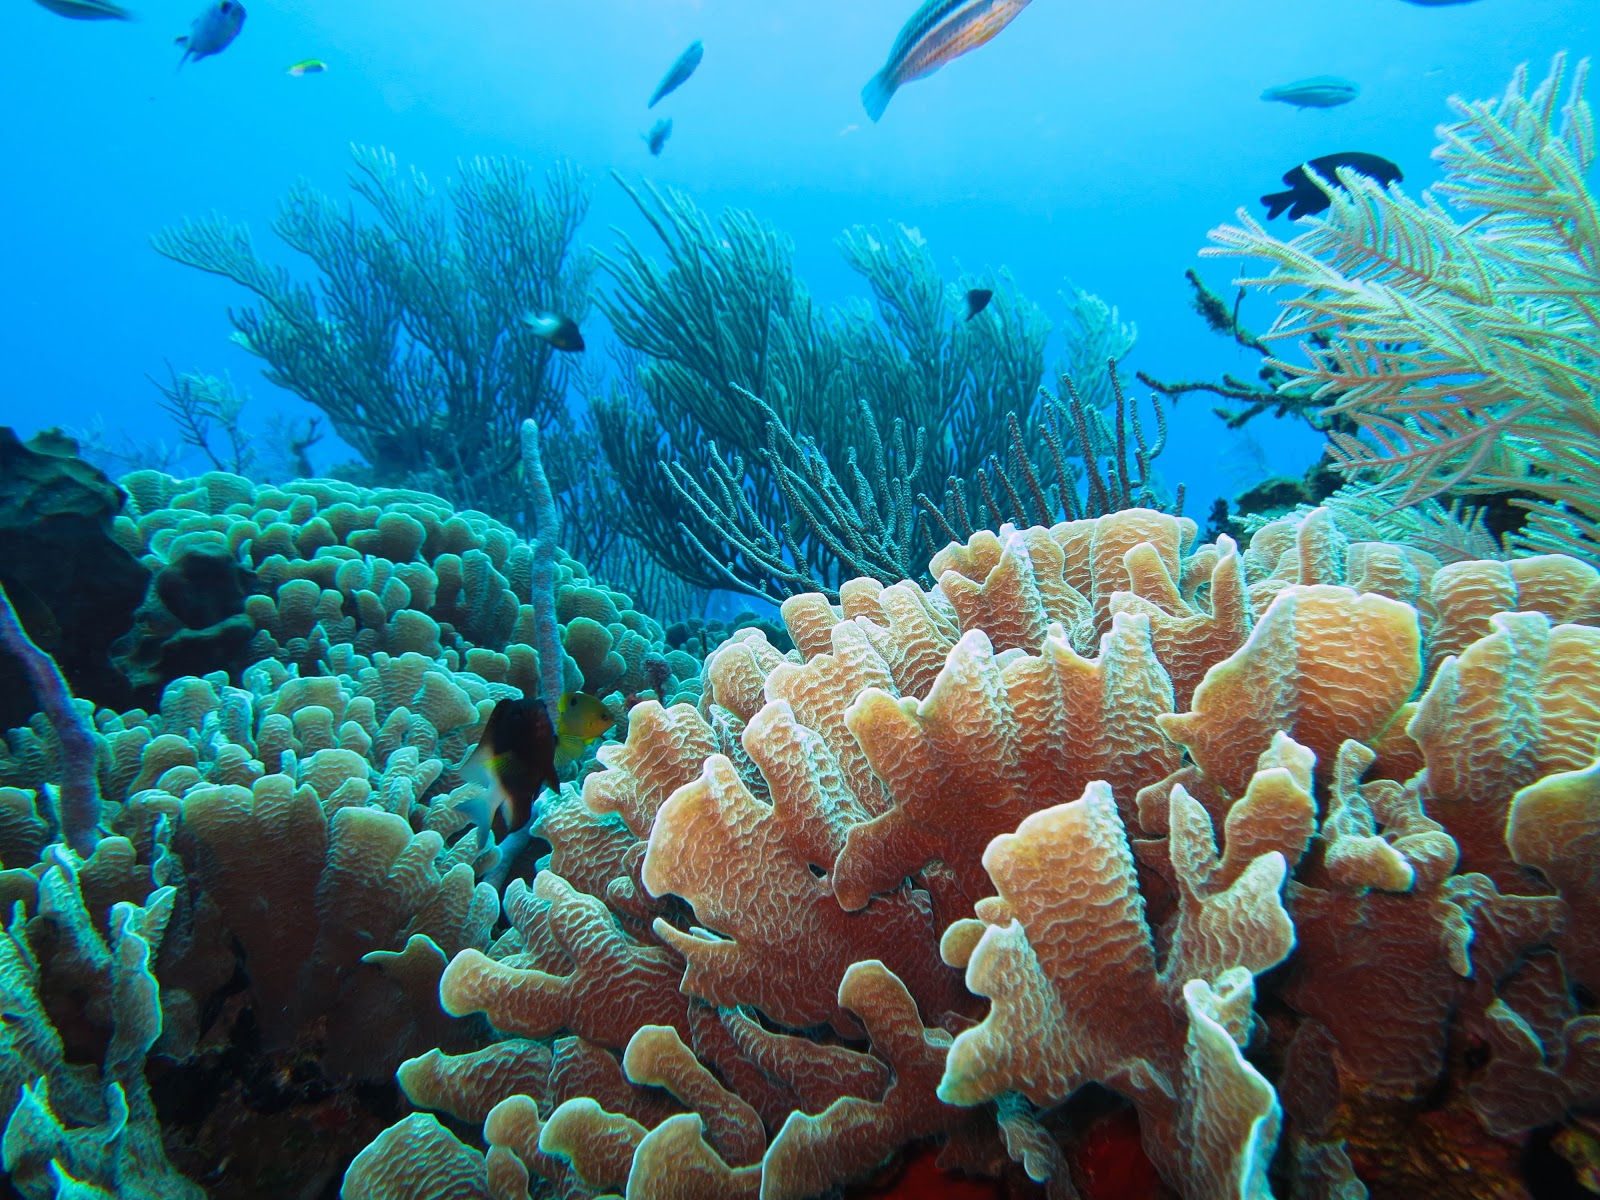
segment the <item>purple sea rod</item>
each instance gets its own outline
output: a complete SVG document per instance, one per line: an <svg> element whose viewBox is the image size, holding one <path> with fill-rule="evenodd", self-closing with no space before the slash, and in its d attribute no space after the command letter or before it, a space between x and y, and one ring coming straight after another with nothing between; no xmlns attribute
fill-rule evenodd
<svg viewBox="0 0 1600 1200"><path fill-rule="evenodd" d="M85 858L92 854L99 839L101 800L95 771L97 751L93 731L74 706L69 686L52 657L39 648L21 625L4 588L0 584L0 643L20 661L32 683L33 691L60 744L61 760L58 807L61 835L76 853Z"/></svg>

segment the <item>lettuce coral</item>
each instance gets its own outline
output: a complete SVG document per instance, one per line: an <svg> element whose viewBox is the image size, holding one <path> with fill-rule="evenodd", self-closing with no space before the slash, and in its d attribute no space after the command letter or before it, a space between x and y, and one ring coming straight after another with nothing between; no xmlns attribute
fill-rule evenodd
<svg viewBox="0 0 1600 1200"><path fill-rule="evenodd" d="M189 481L143 471L126 478L129 501L111 533L159 579L198 559L233 565L257 592L243 598L253 665L172 680L149 711L99 712L79 701L110 835L87 861L59 845L56 797L65 755L56 728L42 718L7 734L0 756L0 890L24 966L32 963L41 1009L36 1040L64 1037L74 1067L116 1031L101 991L83 972L109 952L63 951L52 863L77 872L103 941L112 904L146 905L160 880L168 938L151 937L164 1087L186 1098L165 1129L175 1164L212 1170L234 1136L250 1148L286 1138L307 1148L291 1159L231 1149L225 1186L238 1195L275 1195L306 1174L339 1169L339 1140L312 1133L333 1126L358 1145L376 1132L374 1092L405 1058L433 1048L469 1054L483 1043L479 1021L452 1019L437 1003L441 971L459 949L489 950L502 896L485 878L511 864L464 829L461 768L495 703L538 680L530 647L532 562L527 548L503 525L421 493L381 493L329 481L302 481L275 489L218 471ZM565 684L610 692L617 707L653 696L699 698L699 659L667 648L659 626L558 554L553 613L577 654L566 659ZM68 1156L49 1166L55 1121L73 1136L115 1116L66 1092L47 1064L21 1058L2 1118L27 1085L31 1116L13 1123L14 1152L30 1180L97 1187L116 1166L112 1149L92 1171ZM142 1140L155 1123L138 1111L135 1150L180 1193L183 1183ZM541 822L559 830L566 814L554 804Z"/></svg>
<svg viewBox="0 0 1600 1200"><path fill-rule="evenodd" d="M1594 775L1600 771L1600 572L1565 555L1445 564L1417 547L1358 540L1326 509L1269 522L1244 545L1199 542L1194 522L1149 510L975 535L934 556L934 586L860 579L783 605L788 650L742 628L700 663L667 663L659 628L563 561L554 604L573 672L634 695L625 730L581 782L544 803L531 832L550 847L529 884L464 827L460 766L497 700L518 688L529 555L500 525L421 497L317 482L270 490L217 473L188 483L141 474L116 535L156 569L172 554L221 553L252 564L268 590L248 599L263 656L241 673L174 680L154 712L92 713L107 835L88 860L57 844L48 797L61 752L46 722L11 733L0 761L0 894L12 908L6 990L10 1115L1 1145L28 1189L184 1187L176 1171L213 1160L230 1129L269 1119L327 1173L325 1125L359 1146L394 1116L357 1098L393 1070L410 1102L484 1129L482 1151L434 1116L407 1115L351 1165L346 1194L412 1200L444 1196L807 1196L870 1176L908 1143L934 1138L949 1169L1070 1189L1088 1140L1082 1096L1094 1083L1135 1113L1144 1153L1170 1186L1195 1197L1343 1191L1507 1195L1530 1132L1600 1101ZM278 1082L222 1080L216 1118L156 1125L145 1072L199 1087L245 1050ZM245 1154L225 1180L241 1196L282 1194L292 1168ZM306 1087L282 1119L243 1115L242 1093Z"/></svg>
<svg viewBox="0 0 1600 1200"><path fill-rule="evenodd" d="M537 691L536 618L530 598L535 566L531 548L508 527L482 513L456 510L435 495L397 489L369 489L331 480L303 480L264 486L219 471L182 481L152 470L123 477L130 502L114 522L114 538L155 573L199 553L249 565L258 591L243 603L254 629L252 657L270 656L307 674L319 672L329 647L347 643L363 655L419 653L500 683ZM668 700L698 694L698 663L690 656L671 652L660 624L634 609L631 599L592 580L581 563L558 553L553 582L565 656L564 687L629 697L648 692Z"/></svg>
<svg viewBox="0 0 1600 1200"><path fill-rule="evenodd" d="M784 604L790 653L745 629L708 659L701 705L638 707L626 738L544 821L553 856L531 890L515 884L503 898L510 930L486 950L458 954L441 988L449 1011L478 1010L513 1039L492 1059L416 1058L400 1075L412 1101L486 1123L485 1171L508 1154L558 1195L808 1196L868 1176L911 1140L940 1137L946 1166L979 1175L1025 1174L1066 1195L1085 1131L1073 1123L1074 1097L1095 1082L1133 1106L1145 1151L1169 1185L1193 1197L1405 1190L1410 1194L1510 1196L1527 1131L1595 1101L1593 871L1586 863L1600 745L1600 634L1593 569L1561 556L1445 567L1418 549L1351 541L1325 511L1269 524L1247 546L1197 544L1192 522L1138 510L1048 528L980 534L941 553L935 587L862 581ZM521 1149L494 1123L516 1111ZM1472 1062L1450 1052L1464 1040L1482 1049Z"/></svg>

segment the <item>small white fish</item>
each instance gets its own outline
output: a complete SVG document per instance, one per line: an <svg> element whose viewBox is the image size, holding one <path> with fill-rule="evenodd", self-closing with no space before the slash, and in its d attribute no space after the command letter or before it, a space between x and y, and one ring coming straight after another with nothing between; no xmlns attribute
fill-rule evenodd
<svg viewBox="0 0 1600 1200"><path fill-rule="evenodd" d="M862 100L871 121L878 122L895 90L906 83L929 76L945 64L992 39L1022 11L1032 0L926 0L900 30L883 68L863 87Z"/></svg>
<svg viewBox="0 0 1600 1200"><path fill-rule="evenodd" d="M1261 93L1261 100L1287 103L1300 108L1314 107L1329 108L1346 104L1356 98L1360 90L1358 85L1341 77L1321 75L1266 89Z"/></svg>
<svg viewBox="0 0 1600 1200"><path fill-rule="evenodd" d="M41 7L67 18L77 20L119 20L130 21L136 19L131 11L107 0L35 0Z"/></svg>
<svg viewBox="0 0 1600 1200"><path fill-rule="evenodd" d="M236 0L213 0L192 23L190 34L175 39L176 44L184 46L184 53L178 65L179 70L191 57L197 61L219 53L230 45L242 28L246 15L243 5Z"/></svg>

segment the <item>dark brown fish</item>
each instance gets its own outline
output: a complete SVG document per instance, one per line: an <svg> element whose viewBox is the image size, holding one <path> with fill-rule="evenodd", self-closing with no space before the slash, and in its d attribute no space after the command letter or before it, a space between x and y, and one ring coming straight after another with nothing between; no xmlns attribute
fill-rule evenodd
<svg viewBox="0 0 1600 1200"><path fill-rule="evenodd" d="M984 310L990 302L993 296L993 290L984 288L973 288L968 291L965 298L967 310L965 320L970 320Z"/></svg>
<svg viewBox="0 0 1600 1200"><path fill-rule="evenodd" d="M1342 190L1336 172L1341 167L1373 179L1384 187L1403 180L1402 172L1396 164L1379 156L1363 152L1343 152L1315 158L1286 172L1282 178L1289 190L1263 195L1259 200L1268 208L1268 219L1275 218L1286 208L1291 220L1324 211L1330 207L1330 197L1307 174L1306 168L1310 167L1327 183Z"/></svg>
<svg viewBox="0 0 1600 1200"><path fill-rule="evenodd" d="M570 353L582 352L586 347L578 325L572 318L558 313L527 313L522 319L534 334L559 351Z"/></svg>
<svg viewBox="0 0 1600 1200"><path fill-rule="evenodd" d="M539 699L503 699L497 704L485 726L480 743L463 765L463 775L485 785L485 794L461 805L488 838L497 815L502 816L507 834L521 828L532 817L535 801L545 786L558 793L560 784L555 765L558 741L556 732L544 705Z"/></svg>

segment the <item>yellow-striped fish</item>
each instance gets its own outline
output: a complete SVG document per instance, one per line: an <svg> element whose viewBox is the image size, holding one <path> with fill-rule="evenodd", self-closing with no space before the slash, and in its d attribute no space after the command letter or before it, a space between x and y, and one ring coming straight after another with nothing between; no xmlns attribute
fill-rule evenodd
<svg viewBox="0 0 1600 1200"><path fill-rule="evenodd" d="M878 121L895 91L903 84L926 77L950 61L990 40L1017 16L1032 0L927 0L900 30L884 68L865 85L861 98L871 120Z"/></svg>
<svg viewBox="0 0 1600 1200"><path fill-rule="evenodd" d="M326 63L318 59L307 59L289 66L286 70L287 74L296 77L324 73L327 69Z"/></svg>

